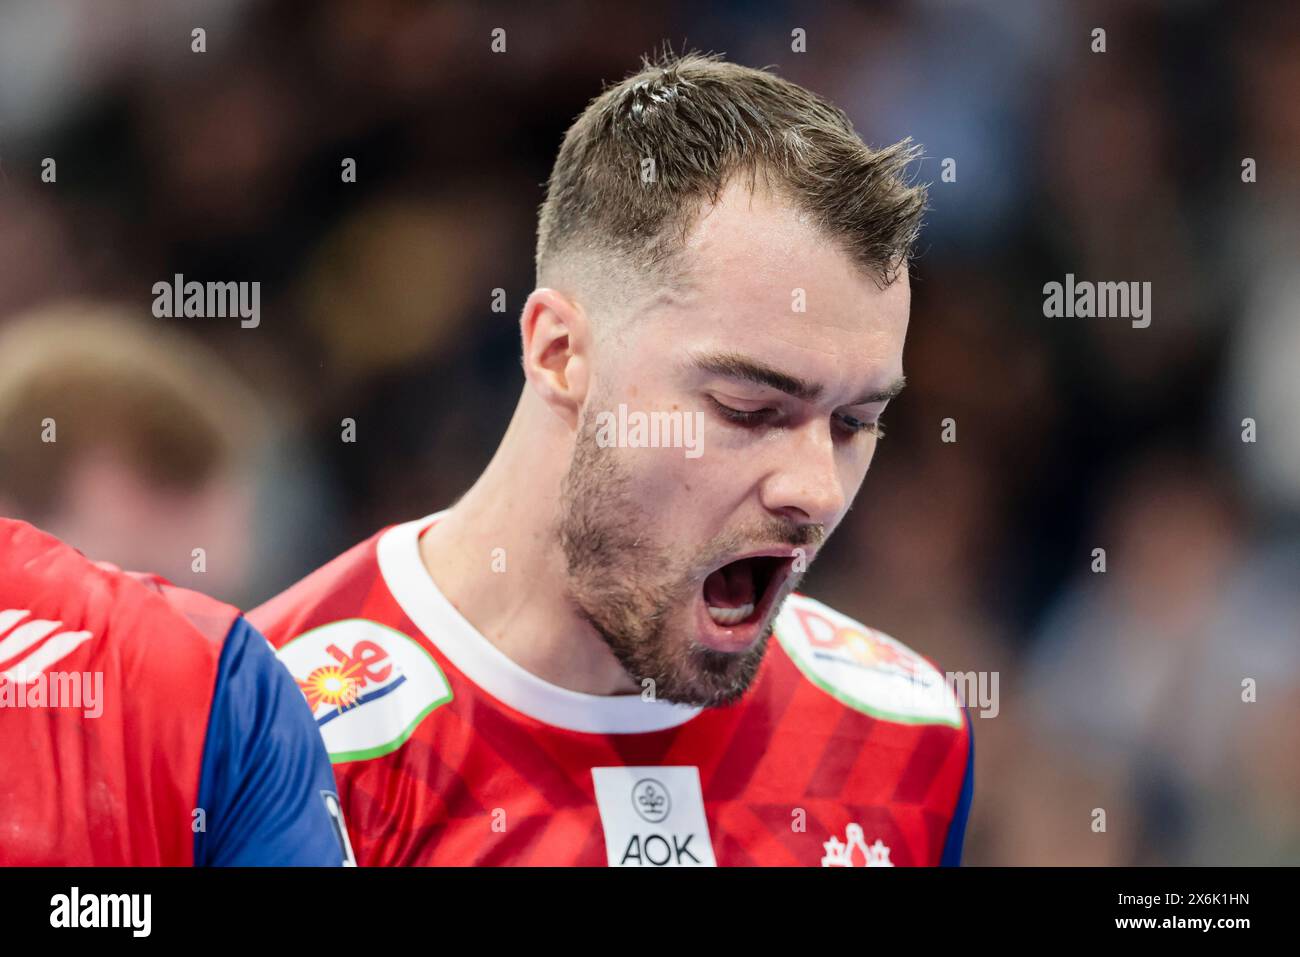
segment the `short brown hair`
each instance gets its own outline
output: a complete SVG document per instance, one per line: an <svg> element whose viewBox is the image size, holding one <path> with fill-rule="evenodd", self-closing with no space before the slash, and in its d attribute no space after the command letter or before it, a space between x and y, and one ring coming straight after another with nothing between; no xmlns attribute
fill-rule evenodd
<svg viewBox="0 0 1300 957"><path fill-rule="evenodd" d="M73 300L50 303L0 325L0 496L9 498L25 518L41 521L60 505L65 480L84 454L107 446L114 450L141 480L157 487L193 491L237 463L243 450L256 442L258 407L252 393L212 354L177 331L143 319L134 308ZM42 422L53 419L58 441L42 442Z"/></svg>
<svg viewBox="0 0 1300 957"><path fill-rule="evenodd" d="M538 284L561 255L618 256L637 270L665 278L702 201L716 201L734 174L760 175L803 210L856 261L880 281L891 283L910 258L926 204L926 187L908 183L906 167L920 155L909 139L876 151L863 144L845 113L815 94L772 73L727 62L714 55L666 53L654 62L644 58L641 70L599 94L568 129L552 172L539 218L536 257ZM655 181L643 183L642 162L653 159Z"/></svg>

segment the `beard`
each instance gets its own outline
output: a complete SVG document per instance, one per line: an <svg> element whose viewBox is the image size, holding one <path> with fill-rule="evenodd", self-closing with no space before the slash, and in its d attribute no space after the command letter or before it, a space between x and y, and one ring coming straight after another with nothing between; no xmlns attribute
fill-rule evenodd
<svg viewBox="0 0 1300 957"><path fill-rule="evenodd" d="M616 448L600 448L588 415L583 415L570 465L561 488L558 539L566 561L571 602L605 642L628 675L655 699L694 706L715 707L733 703L744 694L758 674L781 603L797 586L802 575L791 574L773 603L760 637L741 652L727 653L704 647L690 633L692 603L700 598L704 575L729 557L750 549L778 544L805 545L821 540L822 526L801 526L773 521L741 534L722 536L702 547L696 556L684 555L654 538L654 521L637 502L631 474ZM686 625L672 626L674 611Z"/></svg>

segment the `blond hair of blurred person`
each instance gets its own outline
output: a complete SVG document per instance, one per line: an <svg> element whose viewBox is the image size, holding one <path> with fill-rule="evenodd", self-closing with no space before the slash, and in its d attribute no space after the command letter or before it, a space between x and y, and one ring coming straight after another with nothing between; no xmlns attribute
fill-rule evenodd
<svg viewBox="0 0 1300 957"><path fill-rule="evenodd" d="M0 514L33 522L90 556L126 568L153 571L175 582L219 596L239 590L249 572L254 498L250 454L259 444L262 418L255 398L216 355L181 332L130 307L83 301L60 301L0 322Z"/></svg>

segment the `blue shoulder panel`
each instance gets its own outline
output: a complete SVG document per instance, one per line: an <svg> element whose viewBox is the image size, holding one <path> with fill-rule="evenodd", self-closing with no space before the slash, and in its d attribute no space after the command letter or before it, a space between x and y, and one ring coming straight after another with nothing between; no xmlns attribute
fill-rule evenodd
<svg viewBox="0 0 1300 957"><path fill-rule="evenodd" d="M199 793L203 829L195 833L194 858L197 866L339 866L350 856L333 774L318 728L300 690L261 634L241 616L230 630L222 651L203 756Z"/></svg>
<svg viewBox="0 0 1300 957"><path fill-rule="evenodd" d="M974 759L974 739L973 726L968 709L964 709L968 731L968 750L967 765L962 787L948 832L940 864L942 866L960 866L966 829L973 795Z"/></svg>

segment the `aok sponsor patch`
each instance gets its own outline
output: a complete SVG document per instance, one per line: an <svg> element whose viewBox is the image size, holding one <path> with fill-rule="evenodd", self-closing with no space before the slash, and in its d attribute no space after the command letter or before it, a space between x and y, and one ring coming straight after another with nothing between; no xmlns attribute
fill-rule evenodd
<svg viewBox="0 0 1300 957"><path fill-rule="evenodd" d="M430 712L453 699L450 684L432 656L412 638L387 626L364 619L346 619L315 628L286 643L277 653L303 692L317 722L332 763L380 757L400 747Z"/></svg>
<svg viewBox="0 0 1300 957"><path fill-rule="evenodd" d="M940 723L962 728L963 721L957 697L941 672L921 656L888 635L864 625L806 596L791 596L777 618L775 633L785 651L809 680L845 704L874 717L905 723Z"/></svg>
<svg viewBox="0 0 1300 957"><path fill-rule="evenodd" d="M704 806L698 768L693 766L647 766L643 767L600 767L591 769L596 800L604 833L608 866L651 867L716 866Z"/></svg>

